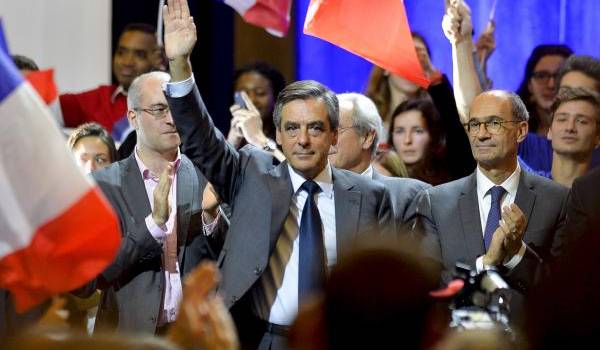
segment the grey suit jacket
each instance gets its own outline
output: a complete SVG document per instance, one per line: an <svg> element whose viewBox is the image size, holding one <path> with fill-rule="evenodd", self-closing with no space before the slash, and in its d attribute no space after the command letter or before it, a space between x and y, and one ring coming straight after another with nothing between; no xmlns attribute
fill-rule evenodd
<svg viewBox="0 0 600 350"><path fill-rule="evenodd" d="M406 230L412 230L416 215L416 200L418 193L425 189L431 188L431 185L416 179L392 177L384 176L373 169L373 180L382 183L386 188L390 194L394 219L397 227Z"/></svg>
<svg viewBox="0 0 600 350"><path fill-rule="evenodd" d="M92 290L99 287L102 291L102 298L96 322L96 330L115 328L120 331L155 333L164 285L165 274L162 265L162 247L151 235L147 229L145 219L152 211L137 162L133 155L106 168L92 174L97 183L119 217L121 231L123 236L120 248L115 259L90 286ZM202 191L207 182L197 171L189 159L182 155L180 166L177 173L177 220L178 260L182 275L190 271L204 258L215 258L206 238L202 233L201 210Z"/></svg>
<svg viewBox="0 0 600 350"><path fill-rule="evenodd" d="M454 271L455 262L461 262L474 267L476 259L485 253L476 188L476 173L470 176L423 191L419 196L417 206L417 216L422 221L424 230L423 246L426 254L443 263L444 267L443 281L447 282ZM511 271L502 271L508 283L515 289L523 292L538 280L541 264L549 256L556 231L564 225L568 189L542 177L521 171L520 179L515 200L515 204L522 210L528 220L523 240L532 250L528 250L522 261Z"/></svg>
<svg viewBox="0 0 600 350"><path fill-rule="evenodd" d="M249 145L238 151L229 145L221 133L215 128L196 87L189 94L181 98L167 98L178 130L183 142L182 150L200 169L224 201L232 206L230 226L219 260L222 276L222 281L219 288L227 306L231 307L250 290L265 270L290 208L293 191L286 161L274 167L272 155ZM336 221L336 236L338 251L344 249L357 235L384 230L394 231L394 225L391 215L391 206L388 193L383 186L357 174L332 168Z"/></svg>

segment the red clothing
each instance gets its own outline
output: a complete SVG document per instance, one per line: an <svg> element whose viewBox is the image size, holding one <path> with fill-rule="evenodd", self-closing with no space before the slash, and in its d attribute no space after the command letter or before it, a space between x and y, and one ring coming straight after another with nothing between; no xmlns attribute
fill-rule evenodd
<svg viewBox="0 0 600 350"><path fill-rule="evenodd" d="M59 97L65 127L76 127L85 122L97 122L111 132L114 124L125 116L127 111L127 97L121 93L113 96L118 87L117 85L104 85L92 90L75 94L64 94Z"/></svg>

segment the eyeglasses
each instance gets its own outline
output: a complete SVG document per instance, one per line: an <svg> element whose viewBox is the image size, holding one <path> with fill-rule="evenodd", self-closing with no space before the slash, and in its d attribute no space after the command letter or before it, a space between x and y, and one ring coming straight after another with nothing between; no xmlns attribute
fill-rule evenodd
<svg viewBox="0 0 600 350"><path fill-rule="evenodd" d="M134 108L135 111L142 111L147 113L151 115L156 119L160 119L166 116L166 115L170 110L169 106L165 105L161 105L151 108L143 109L145 108Z"/></svg>
<svg viewBox="0 0 600 350"><path fill-rule="evenodd" d="M531 76L531 77L538 82L543 83L547 83L552 77L556 82L558 78L558 72L554 72L553 74L552 72L545 70L541 70L543 71L533 72Z"/></svg>
<svg viewBox="0 0 600 350"><path fill-rule="evenodd" d="M475 120L471 120L463 125L467 131L471 136L475 136L478 134L481 125L484 125L487 132L491 134L495 135L499 134L502 130L502 125L505 123L518 123L523 122L518 120L509 120L511 121L496 119L486 121L482 122Z"/></svg>

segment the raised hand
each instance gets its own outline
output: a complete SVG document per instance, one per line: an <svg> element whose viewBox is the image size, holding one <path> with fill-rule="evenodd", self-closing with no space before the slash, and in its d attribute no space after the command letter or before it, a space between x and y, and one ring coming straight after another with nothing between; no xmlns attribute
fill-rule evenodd
<svg viewBox="0 0 600 350"><path fill-rule="evenodd" d="M181 57L189 57L196 42L196 28L193 19L190 15L189 8L186 0L169 0L167 5L163 7L164 30L164 36L165 52L168 59L171 60Z"/></svg>
<svg viewBox="0 0 600 350"><path fill-rule="evenodd" d="M233 117L231 124L239 130L237 132L241 133L248 143L252 144L258 147L262 147L266 142L266 136L264 135L263 128L262 119L259 112L245 92L241 91L241 95L247 107L247 109L241 107L237 105L230 106L230 112L232 113Z"/></svg>
<svg viewBox="0 0 600 350"><path fill-rule="evenodd" d="M153 194L153 205L152 217L155 223L159 226L165 225L169 217L171 209L171 206L169 202L169 194L173 178L173 166L169 163L166 169L161 173L158 185L155 187Z"/></svg>
<svg viewBox="0 0 600 350"><path fill-rule="evenodd" d="M463 0L452 0L448 6L442 22L442 27L445 35L451 44L457 44L466 40L471 41L473 28L471 18L470 9Z"/></svg>

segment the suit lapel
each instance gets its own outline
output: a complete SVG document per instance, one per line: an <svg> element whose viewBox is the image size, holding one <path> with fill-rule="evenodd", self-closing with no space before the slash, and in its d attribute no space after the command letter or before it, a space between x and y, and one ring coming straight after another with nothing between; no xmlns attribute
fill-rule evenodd
<svg viewBox="0 0 600 350"><path fill-rule="evenodd" d="M287 162L283 162L269 171L269 183L271 206L271 223L270 228L264 228L268 229L270 233L269 237L270 247L274 247L276 241L284 225L285 220L289 214L289 211L293 193L293 188L289 174ZM268 203L261 203L261 205L268 205ZM269 252L273 250L270 248Z"/></svg>
<svg viewBox="0 0 600 350"><path fill-rule="evenodd" d="M188 232L190 220L192 213L192 204L195 198L197 200L202 197L194 177L195 177L195 171L192 165L186 158L182 157L180 165L177 174L177 187L176 191L177 213L177 234L178 258L180 266L182 266L183 256L185 251L184 247L188 237Z"/></svg>
<svg viewBox="0 0 600 350"><path fill-rule="evenodd" d="M465 181L464 187L461 192L459 200L459 214L463 228L462 232L464 241L469 254L469 256L479 256L485 253L483 238L483 234L481 226L481 221L479 215L479 208L477 196L477 186L475 172Z"/></svg>
<svg viewBox="0 0 600 350"><path fill-rule="evenodd" d="M122 174L122 186L124 201L126 202L130 212L131 213L136 224L140 225L145 223L145 219L151 212L151 206L146 192L144 183L134 155L133 153L124 164L125 170Z"/></svg>
<svg viewBox="0 0 600 350"><path fill-rule="evenodd" d="M360 213L361 193L358 191L352 191L354 184L348 180L343 173L332 167L333 184L335 207L336 237L336 243L338 255L343 250L344 246L351 242L353 238L357 233Z"/></svg>
<svg viewBox="0 0 600 350"><path fill-rule="evenodd" d="M521 170L520 178L515 200L515 204L519 207L527 219L527 222L529 222L533 209L536 197L534 190L534 186L531 180L531 176L525 170ZM527 226L525 229L527 230Z"/></svg>

